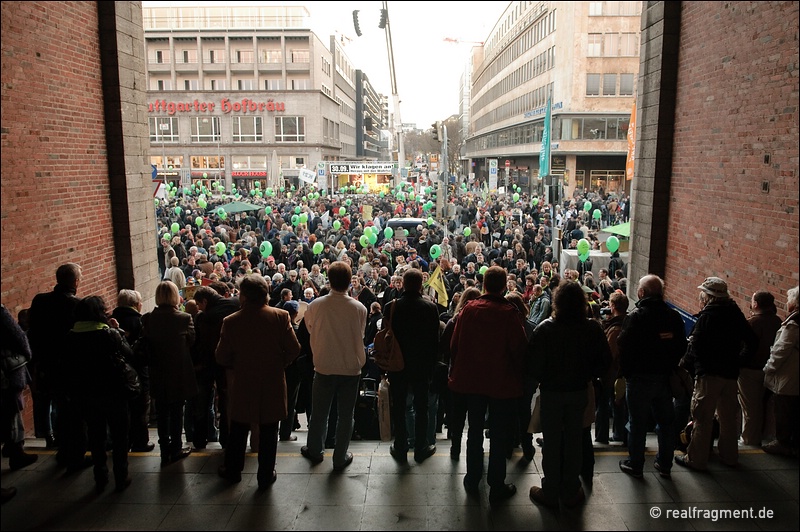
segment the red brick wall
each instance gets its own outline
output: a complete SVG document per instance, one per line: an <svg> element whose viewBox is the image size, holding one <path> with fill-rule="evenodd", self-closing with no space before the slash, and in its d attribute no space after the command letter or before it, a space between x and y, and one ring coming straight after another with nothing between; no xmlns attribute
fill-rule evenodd
<svg viewBox="0 0 800 532"><path fill-rule="evenodd" d="M112 306L116 301L116 281L114 250L110 236L111 213L98 39L97 7L95 2L2 2L2 131L0 136L2 160L2 301L14 314L28 306L36 293L53 289L57 265L71 260L83 266L83 280L78 295L100 294Z"/></svg>
<svg viewBox="0 0 800 532"><path fill-rule="evenodd" d="M711 274L727 280L731 294L745 311L752 292L762 288L773 292L784 316L786 290L798 284L798 232L800 228L798 212L798 2L682 2L674 161L670 196L671 208L666 279L682 279L681 284L668 286L668 298L688 311L698 311L696 286ZM768 183L769 193L761 192L763 182Z"/></svg>
<svg viewBox="0 0 800 532"><path fill-rule="evenodd" d="M114 248L111 238L111 213L99 52L96 2L2 2L1 32L2 36L2 94L0 144L2 159L2 248L1 298L15 317L39 292L51 290L55 283L55 269L62 263L72 261L83 265L83 278L78 295L102 295L109 305L115 305L117 289ZM29 434L34 430L28 396L24 426Z"/></svg>

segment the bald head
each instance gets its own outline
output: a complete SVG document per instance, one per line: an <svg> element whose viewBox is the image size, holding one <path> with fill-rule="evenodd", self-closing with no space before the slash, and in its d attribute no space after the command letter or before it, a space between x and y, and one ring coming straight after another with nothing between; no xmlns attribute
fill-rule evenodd
<svg viewBox="0 0 800 532"><path fill-rule="evenodd" d="M651 274L643 277L640 281L638 287L638 296L640 299L646 297L663 297L663 280L656 275Z"/></svg>

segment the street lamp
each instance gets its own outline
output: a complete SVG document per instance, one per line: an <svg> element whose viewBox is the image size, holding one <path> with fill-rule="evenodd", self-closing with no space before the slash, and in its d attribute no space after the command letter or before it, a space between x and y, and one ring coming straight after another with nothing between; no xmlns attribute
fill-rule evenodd
<svg viewBox="0 0 800 532"><path fill-rule="evenodd" d="M162 167L164 174L165 184L167 179L167 165L165 147L165 132L169 130L170 126L168 122L164 122L164 118L159 124L160 133L162 148Z"/></svg>

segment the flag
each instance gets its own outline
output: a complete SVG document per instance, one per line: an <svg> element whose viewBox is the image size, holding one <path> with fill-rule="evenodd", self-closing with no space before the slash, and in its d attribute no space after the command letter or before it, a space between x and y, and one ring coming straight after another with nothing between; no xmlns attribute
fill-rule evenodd
<svg viewBox="0 0 800 532"><path fill-rule="evenodd" d="M627 139L628 147L626 163L626 180L632 180L634 173L634 164L635 160L634 155L635 150L636 124L636 102L634 101L627 134Z"/></svg>
<svg viewBox="0 0 800 532"><path fill-rule="evenodd" d="M438 304L446 308L448 305L448 296L446 286L442 277L442 267L437 267L435 271L430 275L428 280L424 286L426 287L430 286L434 288L437 294Z"/></svg>
<svg viewBox="0 0 800 532"><path fill-rule="evenodd" d="M551 100L548 95L545 117L543 126L542 141L539 159L539 176L541 178L550 174L551 142Z"/></svg>

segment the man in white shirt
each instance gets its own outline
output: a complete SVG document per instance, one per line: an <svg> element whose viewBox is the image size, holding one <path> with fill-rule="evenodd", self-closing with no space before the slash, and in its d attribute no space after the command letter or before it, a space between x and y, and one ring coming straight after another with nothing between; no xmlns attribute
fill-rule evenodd
<svg viewBox="0 0 800 532"><path fill-rule="evenodd" d="M305 312L304 321L309 332L315 372L312 389L312 409L306 445L301 448L301 454L315 464L322 462L329 414L335 396L338 416L333 462L334 471L342 471L353 462L353 455L348 450L354 423L354 412L361 372L366 360L363 339L368 310L357 300L347 295L352 275L350 267L342 261L336 261L328 268L328 279L331 289L330 293L311 302Z"/></svg>

